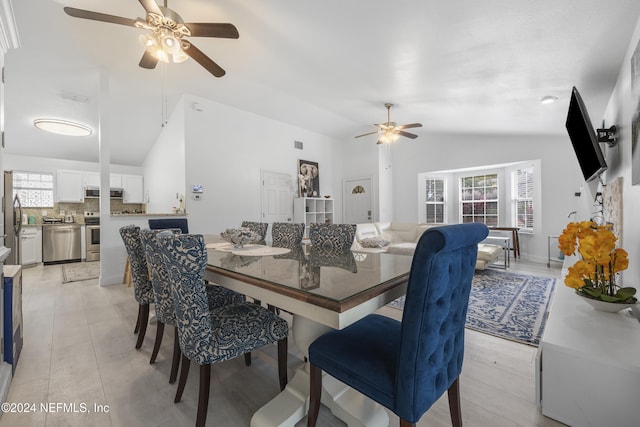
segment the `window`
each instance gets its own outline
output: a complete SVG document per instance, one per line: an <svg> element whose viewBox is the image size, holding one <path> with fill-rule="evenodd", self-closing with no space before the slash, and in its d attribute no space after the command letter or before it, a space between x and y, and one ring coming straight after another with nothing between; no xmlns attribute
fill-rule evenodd
<svg viewBox="0 0 640 427"><path fill-rule="evenodd" d="M425 223L434 224L445 224L445 180L440 178L425 178L425 192L426 190L425 199Z"/></svg>
<svg viewBox="0 0 640 427"><path fill-rule="evenodd" d="M534 202L533 198L534 194L534 170L533 166L523 167L512 172L512 188L513 216L513 222L514 226L526 231L533 231L534 223L534 210L533 208Z"/></svg>
<svg viewBox="0 0 640 427"><path fill-rule="evenodd" d="M54 207L53 173L25 172L14 171L13 176L13 197L18 196L23 207Z"/></svg>
<svg viewBox="0 0 640 427"><path fill-rule="evenodd" d="M486 224L488 226L498 226L498 174L488 174L486 175L462 176L460 182L461 223L467 223L478 222Z"/></svg>

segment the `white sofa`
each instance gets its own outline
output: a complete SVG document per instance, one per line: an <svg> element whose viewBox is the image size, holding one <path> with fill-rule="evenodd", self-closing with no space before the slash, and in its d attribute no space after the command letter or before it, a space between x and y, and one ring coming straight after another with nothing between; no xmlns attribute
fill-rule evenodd
<svg viewBox="0 0 640 427"><path fill-rule="evenodd" d="M376 222L374 223L365 223L357 224L356 235L352 246L352 250L358 252L383 252L406 255L413 255L417 243L422 234L430 227L438 226L440 224L422 224L407 222ZM504 252L501 246L482 243L478 245L478 257L476 263L476 269L482 270L496 261Z"/></svg>

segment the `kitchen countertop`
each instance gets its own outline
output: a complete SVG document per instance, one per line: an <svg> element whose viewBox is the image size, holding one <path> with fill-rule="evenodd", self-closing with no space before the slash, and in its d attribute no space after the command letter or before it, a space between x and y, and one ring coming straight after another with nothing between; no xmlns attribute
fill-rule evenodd
<svg viewBox="0 0 640 427"><path fill-rule="evenodd" d="M63 223L45 223L39 222L35 224L22 224L22 227L41 227L45 225L78 225L82 226L87 224L79 222L67 223L61 222Z"/></svg>
<svg viewBox="0 0 640 427"><path fill-rule="evenodd" d="M170 213L112 213L111 216L115 216L120 217L125 216L148 217L183 217L188 215L185 213L178 214Z"/></svg>

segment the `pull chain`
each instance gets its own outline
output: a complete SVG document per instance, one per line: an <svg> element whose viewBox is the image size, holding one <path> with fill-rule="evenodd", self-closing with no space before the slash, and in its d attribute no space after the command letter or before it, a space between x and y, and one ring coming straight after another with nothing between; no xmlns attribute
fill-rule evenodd
<svg viewBox="0 0 640 427"><path fill-rule="evenodd" d="M161 80L162 78L161 86L161 127L163 127L168 123L167 112L168 106L167 102L166 85L166 70L165 65L162 61L160 64L161 68Z"/></svg>

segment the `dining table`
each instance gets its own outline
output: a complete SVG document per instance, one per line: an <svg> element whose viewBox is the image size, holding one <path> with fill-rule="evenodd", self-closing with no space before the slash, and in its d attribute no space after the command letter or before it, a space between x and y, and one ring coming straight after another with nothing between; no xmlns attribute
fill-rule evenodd
<svg viewBox="0 0 640 427"><path fill-rule="evenodd" d="M342 329L405 294L412 260L410 256L393 254L327 250L303 244L283 248L266 245L247 245L237 248L220 240L218 236L206 236L208 259L205 275L207 281L236 291L261 302L291 313L293 341L305 358L305 363L298 368L284 390L255 412L250 423L251 427L295 426L298 421L305 417L308 407L309 384L308 347L319 336L333 329ZM323 377L322 403L349 426L383 427L389 425L389 418L385 409L365 396L325 373Z"/></svg>

